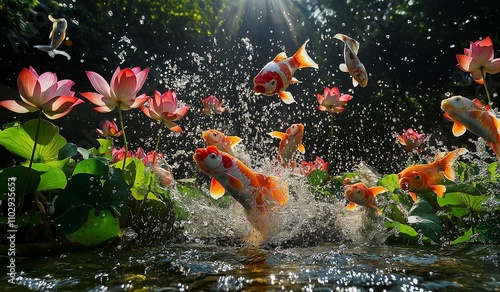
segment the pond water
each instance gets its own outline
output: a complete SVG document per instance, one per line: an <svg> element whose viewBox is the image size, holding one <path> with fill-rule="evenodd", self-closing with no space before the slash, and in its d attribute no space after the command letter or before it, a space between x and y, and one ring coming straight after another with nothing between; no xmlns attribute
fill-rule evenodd
<svg viewBox="0 0 500 292"><path fill-rule="evenodd" d="M497 246L486 245L461 247L390 246L361 244L357 245L324 244L305 248L266 248L252 249L228 246L189 244L173 244L162 246L136 248L132 250L106 250L67 253L47 258L18 259L17 266L19 274L16 278L17 286L4 286L5 291L19 291L21 287L37 291L125 291L129 290L178 291L384 291L497 291L500 286L500 252ZM4 275L2 281L7 281Z"/></svg>
<svg viewBox="0 0 500 292"><path fill-rule="evenodd" d="M57 74L58 80L73 79L75 96L85 101L66 116L50 121L42 115L49 145L36 161L41 184L16 189L16 212L7 210L7 195L2 192L0 248L6 251L11 219L19 226L15 276L0 274L0 287L7 291L144 291L500 291L500 174L497 157L483 140L469 131L459 138L452 135L452 123L443 117L440 101L455 94L492 102L490 114L498 116L500 74L488 72L483 86L457 66L457 54L465 54L471 43L491 37L493 54L500 56L499 0L474 1L396 0L281 0L153 1L131 0L99 2L70 0L52 1L18 1L23 5L0 4L0 13L6 12L0 56L3 67L0 77L1 101L18 99L18 75L24 67ZM211 128L242 139L233 151L252 171L276 176L289 187L289 202L267 219L272 223L262 246L250 247L246 242L252 229L242 207L228 195L216 201L209 197L210 181L193 160L195 149L206 146L201 133ZM136 95L176 91L179 104L191 107L188 113L177 121L183 132L160 131L160 123L145 116L139 108L101 113L82 93L96 91L87 71L97 72L108 82L117 67L149 69L147 79ZM455 181L445 181L448 192L443 199L431 191L419 193L419 203L413 201L398 182L396 174L411 165L431 162L439 152L448 152L461 147L470 150L454 161ZM290 57L306 42L308 54L320 68L300 68L294 75L299 81L287 87L297 102L286 105L278 96L255 95L253 79L261 69L283 51ZM13 113L0 106L1 134L31 120L31 132L0 140L0 166L3 179L11 167L23 174L33 148L36 113ZM304 124L303 151L294 153L295 165L321 158L330 163L330 168L312 175L276 164L279 141L268 134L285 130L294 123ZM136 159L132 168L112 164L108 146L118 149L125 143L135 152L140 146L146 153L155 149L164 156L159 165L172 175L173 184L160 182L152 166ZM342 186L357 182L386 187L388 192L376 198L380 216L370 206L348 211ZM359 60L366 66L368 85L355 87L349 74L338 67L344 60L344 43L334 36L339 32L359 41ZM332 114L320 110L316 94L323 94L325 87L338 87L341 93L353 96L344 109ZM65 53L51 57L45 51L54 18L67 20L66 37L58 48ZM97 140L96 130L106 121L123 122L128 142L119 137ZM395 137L410 128L425 135L419 149L409 153ZM222 114L203 115L202 99L214 94L227 109ZM56 246L44 251L44 244L72 241L95 247L62 249ZM100 215L116 224L98 229L112 235L95 242ZM65 140L73 151L49 143ZM7 251L0 258L3 266L8 265ZM59 131L51 141L50 126ZM118 237L123 231L127 234L122 242Z"/></svg>

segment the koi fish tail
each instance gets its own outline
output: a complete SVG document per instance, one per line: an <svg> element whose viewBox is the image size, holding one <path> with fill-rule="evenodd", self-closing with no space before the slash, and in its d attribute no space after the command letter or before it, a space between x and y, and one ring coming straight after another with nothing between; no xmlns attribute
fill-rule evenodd
<svg viewBox="0 0 500 292"><path fill-rule="evenodd" d="M289 197L288 188L285 182L280 182L278 177L274 176L266 176L262 174L256 174L257 177L262 187L269 191L272 196L277 202L281 206L288 204Z"/></svg>
<svg viewBox="0 0 500 292"><path fill-rule="evenodd" d="M442 170L443 168L445 177L450 180L453 181L455 180L455 172L453 168L453 164L458 155L464 154L468 152L468 150L464 148L460 148L453 151L448 154L443 158L439 158L443 156L442 155L438 155L437 160L440 165L441 163L441 168Z"/></svg>
<svg viewBox="0 0 500 292"><path fill-rule="evenodd" d="M500 134L499 136L499 140L496 142L487 142L487 143L494 152L496 154L497 158L499 158L500 160Z"/></svg>
<svg viewBox="0 0 500 292"><path fill-rule="evenodd" d="M298 68L312 67L313 68L319 68L318 64L312 60L305 49L306 45L307 44L309 40L307 40L299 49L293 56L293 57L298 63Z"/></svg>
<svg viewBox="0 0 500 292"><path fill-rule="evenodd" d="M55 49L55 48L49 45L35 45L34 48L36 48L42 51L49 52Z"/></svg>

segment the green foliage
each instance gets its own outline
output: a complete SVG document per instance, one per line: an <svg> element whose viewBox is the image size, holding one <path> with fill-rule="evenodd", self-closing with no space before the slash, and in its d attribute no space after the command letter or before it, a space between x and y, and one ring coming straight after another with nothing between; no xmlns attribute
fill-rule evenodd
<svg viewBox="0 0 500 292"><path fill-rule="evenodd" d="M15 178L15 188L11 188L8 183L4 183L0 184L0 200L6 200L10 192L14 191L15 195L18 196L22 195L23 189L25 185L25 192L31 193L37 190L41 180L41 174L37 171L24 166L14 166L0 170L0 182L10 182L8 178ZM28 178L28 184L26 185L26 178ZM27 175L29 171L29 177Z"/></svg>
<svg viewBox="0 0 500 292"><path fill-rule="evenodd" d="M96 211L98 210L92 208L87 212L88 216L86 219L84 224L77 230L65 236L72 242L79 243L88 246L96 246L114 237L121 237L122 233L120 229L118 219L114 217L112 213L108 210Z"/></svg>

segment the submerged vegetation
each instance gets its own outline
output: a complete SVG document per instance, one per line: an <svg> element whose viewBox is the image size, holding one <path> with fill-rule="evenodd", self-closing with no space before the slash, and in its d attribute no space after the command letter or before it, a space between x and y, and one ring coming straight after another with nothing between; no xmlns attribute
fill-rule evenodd
<svg viewBox="0 0 500 292"><path fill-rule="evenodd" d="M447 176L434 184L444 185L444 196L432 188L417 191L418 201L413 200L397 173L407 167L432 162L438 153L463 146L438 133L451 131L451 124L434 118L443 114L439 107L442 97L470 91L472 84L479 84L474 95L489 104L474 103L477 111L496 120L498 99L493 75L500 71L499 60L494 58L493 42L500 42L499 32L472 43L464 52L434 51L435 43L462 44L484 32L471 28L469 34L450 42L446 34L433 35L438 41L425 41L427 33L439 29L434 21L426 22L422 15L434 16L444 2L426 1L372 1L350 1L346 4L333 4L329 1L299 1L288 13L312 22L320 35L311 39L317 52L313 55L321 70L323 63L342 63L341 50L332 40L335 33L327 24L332 21L349 25L361 38L359 53L371 77L366 88L347 89L352 82L346 75L328 67L315 76L299 77L311 92L298 98L295 105L284 105L276 96L266 97L265 105L251 100L251 79L280 46L293 52L291 44L303 42L304 27L291 25L295 39L272 41L271 53L261 49L273 32L267 32L251 41L246 36L247 22L232 23L240 35L234 35L223 20L227 13L239 11L236 1L170 1L60 2L43 1L23 7L39 17L52 13L69 20L67 50L80 64L73 68L56 57L39 66L48 72L39 74L25 62L37 63L39 56L26 54L32 44L46 38L45 28L29 22L28 14L13 14L10 5L0 2L0 11L8 14L9 30L2 35L20 57L7 64L6 83L15 84L9 70L17 72L18 93L3 97L0 106L19 114L38 113L37 119L29 120L22 116L8 117L0 132L0 144L15 157L0 169L0 198L3 208L0 223L2 230L18 229L18 243L69 242L93 247L109 242L122 246L131 242L144 244L190 240L184 224L194 214L189 203L208 204L226 212L232 207L230 196L214 201L206 187L206 178L196 168L191 158L201 141L201 133L209 129L245 135L246 147L234 152L256 169L266 170L282 176L283 181L305 182L300 189L294 183L290 188L290 197L299 202L308 193L317 202L328 205L339 213L346 212L339 202L347 204L345 187L360 182L387 190L375 193L377 205L356 206L367 239L376 236L384 243L429 244L500 243L500 178L498 162L484 142L498 144L498 137L492 141L478 133L462 143L471 150L453 161L454 178ZM293 119L310 123L303 142L306 154L288 167L277 167L269 161L271 144L263 138L264 133L288 127ZM440 55L432 60L401 41L399 51L406 51L403 64L391 65L395 50L384 43L393 32L402 35L411 29L416 42L425 43L425 51ZM98 138L89 143L81 143L77 125L93 115L78 109L89 105L79 95L94 104L102 119L114 115L115 121L96 123ZM389 75L391 70L405 71L409 63L434 63L447 74L440 75L433 71L411 71L412 78ZM344 5L373 13L341 15L335 5ZM401 135L399 127L409 128L410 124L434 131L429 136L411 128ZM74 92L73 86L89 89L89 83L96 92ZM140 64L142 68L116 68L116 64ZM368 46L374 41L380 49L377 58ZM242 139L231 135L227 146L235 146ZM26 26L43 31L29 38ZM220 51L196 52L203 47L220 47ZM364 164L363 160L369 160L382 175ZM455 26L461 29L467 26L463 17ZM432 98L422 95L419 91L431 91ZM423 78L429 75L442 76L429 81ZM95 72L110 72L112 63L115 74L100 74ZM110 34L110 44L100 45ZM336 84L351 94L341 94ZM155 122L148 123L139 110ZM326 236L313 243L333 239Z"/></svg>

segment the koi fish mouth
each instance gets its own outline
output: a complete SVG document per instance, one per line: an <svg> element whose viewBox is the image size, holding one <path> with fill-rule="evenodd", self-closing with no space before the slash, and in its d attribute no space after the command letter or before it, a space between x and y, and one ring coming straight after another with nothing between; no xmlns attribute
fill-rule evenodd
<svg viewBox="0 0 500 292"><path fill-rule="evenodd" d="M406 191L409 190L410 186L409 187L409 182L407 178L404 177L400 179L398 183L402 190Z"/></svg>
<svg viewBox="0 0 500 292"><path fill-rule="evenodd" d="M262 85L256 85L254 88L254 92L257 94L264 94L266 90L266 88Z"/></svg>

